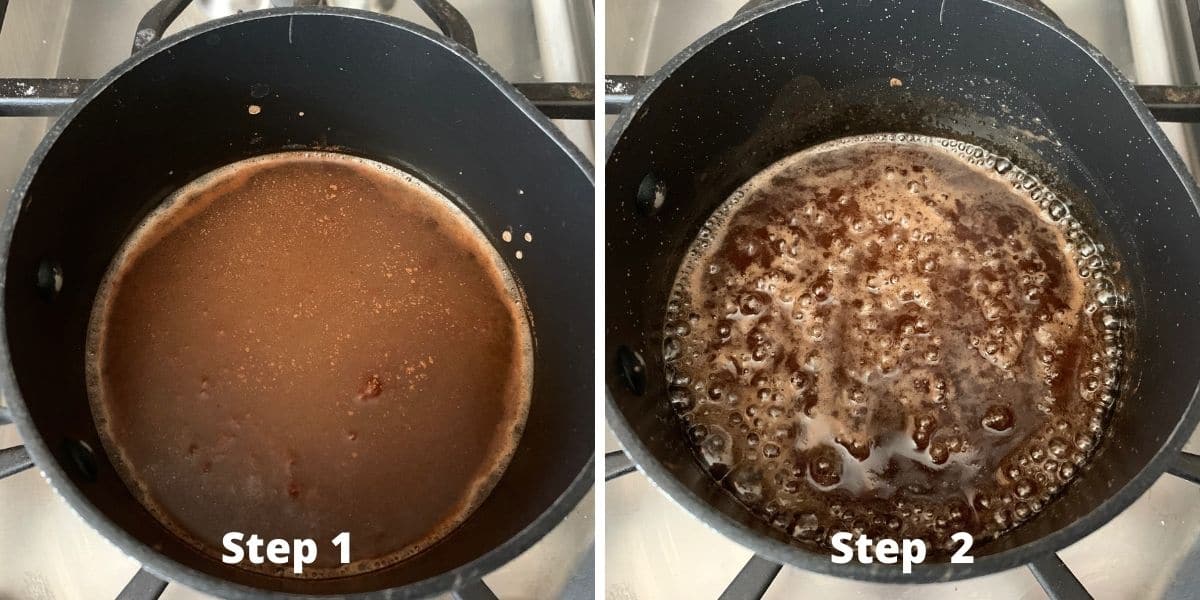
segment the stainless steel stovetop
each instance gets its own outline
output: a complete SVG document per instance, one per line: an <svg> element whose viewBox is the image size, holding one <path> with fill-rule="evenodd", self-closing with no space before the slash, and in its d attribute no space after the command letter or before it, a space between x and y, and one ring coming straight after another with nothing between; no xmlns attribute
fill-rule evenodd
<svg viewBox="0 0 1200 600"><path fill-rule="evenodd" d="M713 531L672 502L640 474L630 474L606 484L606 597L610 600L646 600L662 598L717 598L753 553ZM1200 599L1200 487L1166 474L1130 508L1095 533L1059 553L1087 590L1099 600L1143 598ZM1196 56L1183 0L1043 0L1065 23L1097 46L1124 74L1140 84L1197 84ZM702 35L730 18L747 0L608 0L606 11L606 73L610 75L648 75ZM832 599L1039 599L1047 596L1026 567L966 581L925 585L892 585L856 582L785 567L763 597L769 600L802 597ZM1198 173L1192 129L1194 125L1162 124L1194 173ZM1200 450L1200 432L1193 435L1185 450ZM609 432L606 451L619 449L619 444Z"/></svg>

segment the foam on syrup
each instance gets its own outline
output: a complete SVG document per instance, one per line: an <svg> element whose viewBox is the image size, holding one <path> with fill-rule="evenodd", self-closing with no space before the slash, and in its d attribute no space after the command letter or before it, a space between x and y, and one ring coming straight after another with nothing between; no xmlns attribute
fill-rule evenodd
<svg viewBox="0 0 1200 600"><path fill-rule="evenodd" d="M756 513L804 544L828 549L830 535L840 531L923 539L938 551L951 548L950 534L964 530L983 540L996 537L1039 511L1074 477L1095 446L1119 387L1124 304L1114 283L1116 266L1056 195L1010 161L964 142L906 134L884 134L835 140L780 160L738 189L707 221L680 266L667 311L663 345L671 402L683 420L696 453L713 476Z"/></svg>

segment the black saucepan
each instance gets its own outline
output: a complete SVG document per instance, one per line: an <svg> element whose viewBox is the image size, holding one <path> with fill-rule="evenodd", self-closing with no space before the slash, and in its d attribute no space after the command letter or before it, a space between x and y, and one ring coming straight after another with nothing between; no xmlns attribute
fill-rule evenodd
<svg viewBox="0 0 1200 600"><path fill-rule="evenodd" d="M385 590L388 598L424 597L466 584L512 559L549 531L583 497L592 480L594 410L590 378L577 376L593 357L593 181L587 162L531 104L469 50L442 36L402 21L361 12L328 9L262 10L210 22L149 46L92 85L53 126L20 179L2 226L4 274L0 385L30 455L52 485L87 522L152 573L225 598L268 592L351 595ZM86 395L83 352L88 315L102 274L127 235L167 195L200 175L234 161L285 149L330 149L370 158L414 173L455 200L496 244L507 226L532 231L539 247L508 263L527 299L536 341L534 396L525 434L508 469L486 502L460 527L434 547L393 567L352 577L328 580L288 580L252 573L205 557L166 531L132 496L114 471L98 439ZM421 493L380 482L380 492L395 494L396 510L404 510L405 495ZM248 114L250 104L262 106L258 115Z"/></svg>
<svg viewBox="0 0 1200 600"><path fill-rule="evenodd" d="M1195 397L1200 366L1200 320L1193 302L1200 294L1200 259L1194 240L1200 233L1196 186L1129 83L1096 50L1049 15L1003 0L883 0L865 1L794 0L766 3L735 17L676 56L644 85L612 129L608 141L606 208L606 351L609 423L632 458L657 486L707 524L771 561L850 578L881 581L927 582L976 576L1025 564L1060 565L1053 553L1093 531L1129 505L1166 470L1196 476L1196 465L1179 452L1200 416ZM661 333L669 289L683 254L706 218L735 188L778 159L829 139L877 132L909 132L965 140L1014 159L1090 214L1121 261L1129 282L1134 319L1127 380L1104 441L1086 470L1043 512L999 540L974 547L975 564L924 564L908 575L889 565L833 564L829 557L789 543L785 535L766 525L711 480L691 454L665 395Z"/></svg>

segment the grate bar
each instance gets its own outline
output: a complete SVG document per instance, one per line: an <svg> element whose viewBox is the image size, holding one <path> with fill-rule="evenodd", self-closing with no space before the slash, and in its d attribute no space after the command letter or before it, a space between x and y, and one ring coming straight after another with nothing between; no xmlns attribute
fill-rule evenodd
<svg viewBox="0 0 1200 600"><path fill-rule="evenodd" d="M19 473L33 466L33 461L24 446L17 446L0 450L0 479Z"/></svg>
<svg viewBox="0 0 1200 600"><path fill-rule="evenodd" d="M52 116L60 114L78 97L92 80L70 79L0 79L0 116Z"/></svg>
<svg viewBox="0 0 1200 600"><path fill-rule="evenodd" d="M119 593L116 600L155 600L161 596L168 583L153 574L141 568Z"/></svg>
<svg viewBox="0 0 1200 600"><path fill-rule="evenodd" d="M638 467L624 451L618 450L606 453L605 458L605 480L608 481L636 471Z"/></svg>
<svg viewBox="0 0 1200 600"><path fill-rule="evenodd" d="M758 555L754 555L741 570L720 596L718 600L742 600L761 599L782 569L781 565L768 560Z"/></svg>
<svg viewBox="0 0 1200 600"><path fill-rule="evenodd" d="M0 116L55 116L60 114L95 80L85 79L0 79ZM549 118L560 119L590 120L594 118L593 107L595 96L593 84L581 82L561 83L519 83L514 86Z"/></svg>
<svg viewBox="0 0 1200 600"><path fill-rule="evenodd" d="M1157 120L1165 122L1193 122L1200 123L1200 86L1135 85L1135 89L1152 114ZM605 105L607 114L618 114L631 103L633 98L648 78L643 76L610 75L605 78Z"/></svg>
<svg viewBox="0 0 1200 600"><path fill-rule="evenodd" d="M1168 467L1167 472L1195 484L1200 484L1200 455L1185 452L1181 452L1175 462Z"/></svg>
<svg viewBox="0 0 1200 600"><path fill-rule="evenodd" d="M591 120L594 118L595 89L593 83L519 83L514 86L548 117L554 119Z"/></svg>
<svg viewBox="0 0 1200 600"><path fill-rule="evenodd" d="M1052 553L1028 563L1029 568L1051 600L1093 600L1091 596L1057 554Z"/></svg>
<svg viewBox="0 0 1200 600"><path fill-rule="evenodd" d="M493 591L480 579L466 584L452 592L452 597L456 600L499 600Z"/></svg>
<svg viewBox="0 0 1200 600"><path fill-rule="evenodd" d="M1156 119L1166 122L1200 122L1200 86L1139 85L1135 88Z"/></svg>
<svg viewBox="0 0 1200 600"><path fill-rule="evenodd" d="M618 114L631 103L633 98L645 82L648 77L625 75L607 75L605 79L605 108L606 114Z"/></svg>

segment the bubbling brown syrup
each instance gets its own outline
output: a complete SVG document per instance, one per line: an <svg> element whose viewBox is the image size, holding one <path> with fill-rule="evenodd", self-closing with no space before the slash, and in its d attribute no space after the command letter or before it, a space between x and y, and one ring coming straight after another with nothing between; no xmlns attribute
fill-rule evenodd
<svg viewBox="0 0 1200 600"><path fill-rule="evenodd" d="M1008 160L963 142L905 134L884 134L835 140L782 159L737 190L708 220L680 266L667 312L663 348L672 406L684 422L694 451L709 472L749 508L802 545L827 549L831 535L842 530L876 537L923 539L936 556L956 546L949 536L967 530L978 541L995 538L1041 511L1077 474L1097 444L1117 394L1122 354L1121 300L1114 282L1116 265L1058 197Z"/></svg>

